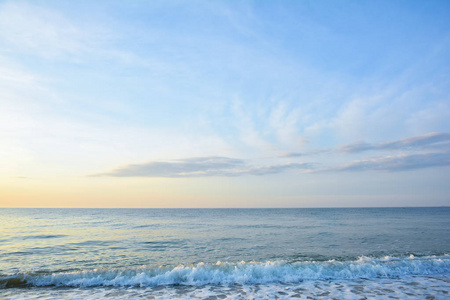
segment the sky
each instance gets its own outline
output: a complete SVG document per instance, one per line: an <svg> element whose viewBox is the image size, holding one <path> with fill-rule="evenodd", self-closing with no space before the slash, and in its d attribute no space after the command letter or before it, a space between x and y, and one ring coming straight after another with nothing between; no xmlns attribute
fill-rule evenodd
<svg viewBox="0 0 450 300"><path fill-rule="evenodd" d="M449 206L450 199L450 1L102 1L2 1L0 6L0 207L362 207L385 206Z"/></svg>

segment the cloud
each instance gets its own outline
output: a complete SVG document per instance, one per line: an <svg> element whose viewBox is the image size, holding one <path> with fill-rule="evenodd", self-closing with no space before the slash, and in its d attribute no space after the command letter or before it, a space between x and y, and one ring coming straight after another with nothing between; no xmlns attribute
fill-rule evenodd
<svg viewBox="0 0 450 300"><path fill-rule="evenodd" d="M43 56L48 57L58 56L64 53L71 55L79 53L84 47L82 37L83 33L78 30L74 25L70 23L59 13L24 3L14 3L8 2L0 5L0 43L2 41L6 48L13 48L10 50L17 50L36 53Z"/></svg>
<svg viewBox="0 0 450 300"><path fill-rule="evenodd" d="M287 163L289 164L270 165L251 168L240 172L241 175L247 174L256 175L265 175L270 174L281 173L281 172L293 169L310 169L312 168L312 164L306 163Z"/></svg>
<svg viewBox="0 0 450 300"><path fill-rule="evenodd" d="M233 103L231 108L233 116L233 122L235 126L239 133L241 141L245 144L256 149L269 149L273 147L269 142L262 138L255 125L252 114L246 110L244 110L243 103L238 99L234 99Z"/></svg>
<svg viewBox="0 0 450 300"><path fill-rule="evenodd" d="M450 142L450 133L442 133L434 132L419 136L398 140L396 141L379 144L377 148L381 150L401 149L408 148L412 148L425 147L430 145L434 145L438 143L443 143Z"/></svg>
<svg viewBox="0 0 450 300"><path fill-rule="evenodd" d="M279 156L282 157L291 158L295 157L299 157L303 156L308 155L307 153L295 152L291 152L289 153L285 153Z"/></svg>
<svg viewBox="0 0 450 300"><path fill-rule="evenodd" d="M285 145L297 146L304 143L304 138L298 134L299 130L298 126L301 119L301 112L299 107L289 107L287 103L283 101L279 101L275 107L270 111L269 116L269 124L270 131L274 132L275 135L278 141Z"/></svg>
<svg viewBox="0 0 450 300"><path fill-rule="evenodd" d="M408 150L416 148L421 148L450 142L450 133L445 133L433 132L422 135L398 140L394 141L381 143L377 144L372 144L364 142L354 143L338 147L337 150L348 153L355 153L367 151L372 150Z"/></svg>
<svg viewBox="0 0 450 300"><path fill-rule="evenodd" d="M94 176L132 177L168 177L172 178L187 177L198 177L221 176L229 177L247 175L263 175L279 173L289 170L296 169L307 169L311 168L311 164L301 163L292 163L275 165L253 166L248 166L245 160L225 157L199 157L195 158L188 158L170 161L156 161L140 164L133 164L125 166L109 172L93 175Z"/></svg>
<svg viewBox="0 0 450 300"><path fill-rule="evenodd" d="M90 58L101 59L113 58L117 61L124 62L137 59L135 56L112 49L113 42L117 39L117 33L107 28L100 22L92 23L86 18L74 18L72 12L66 12L41 5L19 1L8 1L0 4L0 46L4 53L8 53L14 56L25 54L52 60L62 60L80 63Z"/></svg>
<svg viewBox="0 0 450 300"><path fill-rule="evenodd" d="M369 143L363 142L355 142L357 143L346 144L348 145L339 146L336 150L347 153L356 153L365 151L374 150L376 149L376 146Z"/></svg>
<svg viewBox="0 0 450 300"><path fill-rule="evenodd" d="M365 142L359 142L340 146L332 148L325 148L306 151L302 153L298 152L287 153L279 157L289 158L302 157L324 153L335 154L343 153L350 154L354 154L372 150L373 151L401 151L402 154L370 158L356 161L336 167L326 167L320 170L316 170L313 172L354 171L386 171L393 172L445 166L450 165L450 133L431 132L423 135L392 141L374 144Z"/></svg>
<svg viewBox="0 0 450 300"><path fill-rule="evenodd" d="M295 157L317 155L318 154L335 152L336 153L349 153L347 154L359 153L367 151L384 151L403 150L401 151L412 150L437 149L450 149L450 133L432 132L423 135L401 139L393 141L378 143L357 142L349 144L338 146L334 148L324 148L301 152L291 152L280 155L280 157L293 158Z"/></svg>
<svg viewBox="0 0 450 300"><path fill-rule="evenodd" d="M391 172L404 171L436 167L450 166L450 153L426 153L424 154L412 154L410 155L406 154L395 156L380 157L357 161L334 168L327 169L321 171L386 171Z"/></svg>
<svg viewBox="0 0 450 300"><path fill-rule="evenodd" d="M322 169L315 169L315 163L292 163L265 165L254 165L248 160L217 156L207 157L196 157L165 161L154 161L146 163L127 165L108 172L91 175L92 176L133 177L164 177L169 178L192 177L205 177L218 176L231 177L247 175L263 176L264 175L281 173L287 171L300 169L317 172L370 171L383 171L394 172L446 166L450 166L450 151L441 145L446 146L450 140L450 133L429 133L424 135L376 144L364 143L357 143L331 148L318 149L303 153L289 153L279 156L283 158L292 158L323 153L357 153L372 150L398 150L419 149L423 153L405 153L398 155L376 157L355 161L335 167L326 167ZM423 152L423 150L430 150L434 152Z"/></svg>
<svg viewBox="0 0 450 300"><path fill-rule="evenodd" d="M291 158L305 156L318 155L316 154L329 153L334 151L334 150L330 148L324 148L320 149L316 149L304 152L293 152L285 153L279 156L280 157L287 158Z"/></svg>

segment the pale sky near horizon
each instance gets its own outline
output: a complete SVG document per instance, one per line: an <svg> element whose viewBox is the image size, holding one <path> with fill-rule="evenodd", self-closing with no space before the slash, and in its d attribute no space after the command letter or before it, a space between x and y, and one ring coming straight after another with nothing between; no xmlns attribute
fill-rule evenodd
<svg viewBox="0 0 450 300"><path fill-rule="evenodd" d="M450 1L64 1L31 1L0 1L0 207L294 207L433 206L450 205Z"/></svg>

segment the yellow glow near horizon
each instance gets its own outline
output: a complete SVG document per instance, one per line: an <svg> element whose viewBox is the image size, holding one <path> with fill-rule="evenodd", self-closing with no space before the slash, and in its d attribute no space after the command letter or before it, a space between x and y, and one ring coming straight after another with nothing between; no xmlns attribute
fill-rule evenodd
<svg viewBox="0 0 450 300"><path fill-rule="evenodd" d="M64 179L49 181L34 179L16 179L2 182L0 186L0 207L46 207L101 208L206 208L285 207L347 207L370 206L417 206L423 195L290 195L279 196L276 191L270 194L270 188L261 188L260 193L249 193L246 189L246 184L233 178L183 179L160 179L136 178L132 179L116 178L78 178L70 180ZM446 196L430 195L430 205L445 205Z"/></svg>

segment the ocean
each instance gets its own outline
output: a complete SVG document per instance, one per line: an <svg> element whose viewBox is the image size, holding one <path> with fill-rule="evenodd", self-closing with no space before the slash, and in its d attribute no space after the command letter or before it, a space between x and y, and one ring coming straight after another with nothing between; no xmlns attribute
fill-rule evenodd
<svg viewBox="0 0 450 300"><path fill-rule="evenodd" d="M278 209L78 209L0 208L0 299L293 299L450 299L450 207L436 207L432 208L350 208Z"/></svg>

